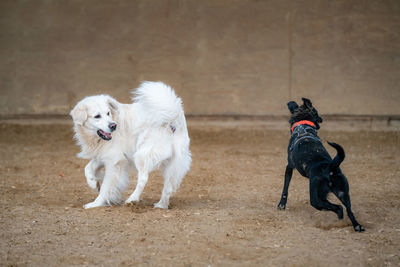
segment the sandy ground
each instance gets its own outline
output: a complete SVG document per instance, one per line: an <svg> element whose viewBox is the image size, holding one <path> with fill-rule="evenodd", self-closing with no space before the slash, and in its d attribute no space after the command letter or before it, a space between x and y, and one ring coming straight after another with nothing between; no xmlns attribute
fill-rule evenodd
<svg viewBox="0 0 400 267"><path fill-rule="evenodd" d="M276 207L280 198L286 161L286 148L289 136L288 130L275 130L267 127L235 124L228 127L200 125L190 127L191 145L193 164L179 191L171 200L171 208L166 211L153 208L152 204L159 200L163 182L157 173L152 175L139 204L82 210L82 205L93 200L97 196L87 185L82 170L87 162L74 156L79 150L72 139L71 125L66 124L40 125L19 125L2 123L0 139L0 189L2 209L0 215L0 261L2 266L53 266L76 265L121 266L143 265L182 266L391 266L400 264L400 227L399 164L400 132L320 131L321 139L339 142L345 149L347 157L341 167L349 180L353 207L357 220L367 228L365 233L354 233L348 218L339 221L334 213L316 210L309 205L308 180L295 173L289 191L289 198L286 211L278 211ZM135 183L134 178L127 194L131 191Z"/></svg>

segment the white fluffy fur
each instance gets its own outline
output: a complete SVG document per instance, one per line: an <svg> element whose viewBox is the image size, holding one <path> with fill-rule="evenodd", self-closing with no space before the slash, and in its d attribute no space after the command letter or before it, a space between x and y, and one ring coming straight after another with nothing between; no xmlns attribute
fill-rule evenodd
<svg viewBox="0 0 400 267"><path fill-rule="evenodd" d="M158 208L168 209L169 203L169 198L179 187L183 178L190 168L191 158L189 147L190 140L189 138L181 99L177 97L173 89L161 82L144 82L133 94L133 104L121 104L108 95L102 95L86 97L78 103L70 113L74 122L75 137L82 150L77 156L90 160L85 169L85 175L89 186L94 189L99 188L100 181L102 183L97 197L93 202L83 205L85 209L102 206L121 203L121 191L126 190L129 180L130 167L135 167L138 174L138 180L135 190L125 202L138 202L148 179L149 173L156 169L160 169L164 177L164 185L160 201L153 205ZM109 141L103 140L97 133L98 129L110 134L113 138ZM117 124L116 130L112 132L109 127L112 122ZM106 170L101 173L102 166ZM99 114L101 118L94 118Z"/></svg>

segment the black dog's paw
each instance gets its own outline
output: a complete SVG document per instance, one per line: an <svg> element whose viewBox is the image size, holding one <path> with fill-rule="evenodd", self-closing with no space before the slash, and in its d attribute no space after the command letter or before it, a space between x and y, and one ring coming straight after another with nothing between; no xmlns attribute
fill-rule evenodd
<svg viewBox="0 0 400 267"><path fill-rule="evenodd" d="M281 203L279 203L277 207L278 210L285 210L286 206L285 204Z"/></svg>
<svg viewBox="0 0 400 267"><path fill-rule="evenodd" d="M357 232L364 232L365 230L365 228L361 225L356 225L355 227L354 225L354 230Z"/></svg>
<svg viewBox="0 0 400 267"><path fill-rule="evenodd" d="M339 208L338 212L337 210L338 219L341 219L339 220L343 219L344 215L343 214L343 209L340 205Z"/></svg>

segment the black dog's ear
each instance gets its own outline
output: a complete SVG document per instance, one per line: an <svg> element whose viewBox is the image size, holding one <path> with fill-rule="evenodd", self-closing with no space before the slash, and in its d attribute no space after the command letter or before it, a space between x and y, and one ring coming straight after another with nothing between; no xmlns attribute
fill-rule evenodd
<svg viewBox="0 0 400 267"><path fill-rule="evenodd" d="M306 98L302 98L304 104L307 108L311 108L312 106L312 104L310 100Z"/></svg>
<svg viewBox="0 0 400 267"><path fill-rule="evenodd" d="M293 114L298 107L298 105L295 101L291 101L287 103L288 108L292 114Z"/></svg>

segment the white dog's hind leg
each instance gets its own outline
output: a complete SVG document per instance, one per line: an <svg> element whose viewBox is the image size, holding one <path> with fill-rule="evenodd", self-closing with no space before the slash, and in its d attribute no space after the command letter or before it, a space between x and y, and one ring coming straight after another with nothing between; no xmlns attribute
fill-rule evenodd
<svg viewBox="0 0 400 267"><path fill-rule="evenodd" d="M106 205L104 200L98 196L95 200L95 201L88 203L83 206L85 210L86 209L98 207L105 206L108 206Z"/></svg>
<svg viewBox="0 0 400 267"><path fill-rule="evenodd" d="M139 202L140 198L141 195L146 185L148 180L149 172L144 170L139 170L138 173L138 179L136 187L134 191L130 196L124 203Z"/></svg>
<svg viewBox="0 0 400 267"><path fill-rule="evenodd" d="M191 160L191 156L189 148L189 139L184 136L177 136L174 140L174 152L172 157L170 160L166 161L163 169L164 183L164 187L162 193L161 199L158 203L154 204L154 207L159 208L168 209L170 196L171 196L173 192L176 192L180 185L184 177L190 168Z"/></svg>
<svg viewBox="0 0 400 267"><path fill-rule="evenodd" d="M157 208L168 209L170 196L178 189L185 175L190 167L191 160L190 153L184 150L184 153L175 153L174 157L165 164L167 164L163 170L164 182L164 186L161 198L159 202L154 204L154 207Z"/></svg>
<svg viewBox="0 0 400 267"><path fill-rule="evenodd" d="M164 185L161 198L159 202L154 204L154 208L168 209L169 205L169 199L173 192L173 188L172 185L169 180L164 178Z"/></svg>
<svg viewBox="0 0 400 267"><path fill-rule="evenodd" d="M150 142L142 144L142 148L135 153L134 158L135 165L138 171L138 181L136 187L134 191L131 195L126 201L126 203L135 202L139 202L142 193L147 183L148 179L149 173L159 166L163 161L171 156L172 152L171 146L162 137L158 138L158 135L155 134L150 140Z"/></svg>
<svg viewBox="0 0 400 267"><path fill-rule="evenodd" d="M99 180L96 176L96 173L99 168L101 166L100 162L94 159L92 159L86 166L84 170L87 183L88 184L90 188L99 190L97 184Z"/></svg>

